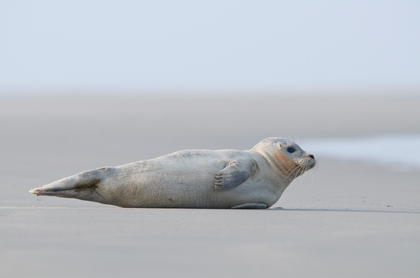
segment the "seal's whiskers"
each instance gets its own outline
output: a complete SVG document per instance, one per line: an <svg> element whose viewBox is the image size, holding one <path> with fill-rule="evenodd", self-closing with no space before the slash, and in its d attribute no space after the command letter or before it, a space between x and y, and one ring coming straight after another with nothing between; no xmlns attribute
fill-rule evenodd
<svg viewBox="0 0 420 278"><path fill-rule="evenodd" d="M285 181L289 179L292 175L296 177L297 176L299 176L294 174L298 174L301 168L301 166L297 165L296 166L293 170L289 172L288 176L285 177L284 180Z"/></svg>

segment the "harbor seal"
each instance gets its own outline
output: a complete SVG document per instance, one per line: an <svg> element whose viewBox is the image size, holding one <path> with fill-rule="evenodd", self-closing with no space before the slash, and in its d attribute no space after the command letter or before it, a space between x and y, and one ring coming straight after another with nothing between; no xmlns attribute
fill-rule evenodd
<svg viewBox="0 0 420 278"><path fill-rule="evenodd" d="M92 201L124 207L149 208L216 208L223 209L232 208L265 209L276 203L286 188L294 179L315 166L316 162L314 156L304 151L295 143L287 139L271 137L261 141L250 150L184 150L149 160L135 162L115 167L104 167L83 172L31 190L32 194L64 197Z"/></svg>

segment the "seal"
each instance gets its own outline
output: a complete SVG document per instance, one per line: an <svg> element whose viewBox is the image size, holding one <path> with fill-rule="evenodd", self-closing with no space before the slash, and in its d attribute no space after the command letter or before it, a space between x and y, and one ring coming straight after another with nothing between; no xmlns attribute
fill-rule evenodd
<svg viewBox="0 0 420 278"><path fill-rule="evenodd" d="M140 161L114 167L104 167L83 172L31 190L32 194L54 196L92 201L124 207L149 208L212 208L225 209L229 208L264 209L269 207L278 201L284 191L293 180L315 166L316 162L314 156L304 151L295 143L287 139L271 137L261 141L250 150L184 150L149 160Z"/></svg>

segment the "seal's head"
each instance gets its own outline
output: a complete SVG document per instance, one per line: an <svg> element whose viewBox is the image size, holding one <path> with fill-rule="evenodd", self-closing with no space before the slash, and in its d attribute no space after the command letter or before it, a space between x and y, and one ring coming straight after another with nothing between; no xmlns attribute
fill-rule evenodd
<svg viewBox="0 0 420 278"><path fill-rule="evenodd" d="M253 147L251 151L256 151L262 154L282 172L286 179L293 179L301 175L308 170L313 168L316 164L314 155L308 153L301 149L299 145L290 140L281 138L274 137L270 137L263 140Z"/></svg>

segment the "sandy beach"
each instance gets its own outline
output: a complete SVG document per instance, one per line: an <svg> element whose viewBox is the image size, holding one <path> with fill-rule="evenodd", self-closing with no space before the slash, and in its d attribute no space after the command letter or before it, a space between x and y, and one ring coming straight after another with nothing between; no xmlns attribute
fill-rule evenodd
<svg viewBox="0 0 420 278"><path fill-rule="evenodd" d="M0 163L0 277L113 277L117 276L160 277L250 277L262 276L295 277L418 277L420 273L420 169L400 170L370 163L336 160L316 155L318 166L293 182L274 206L266 210L126 209L84 201L51 197L37 197L29 193L30 189L82 171L103 166L112 166L155 157L183 149L249 149L264 137L279 136L298 141L314 138L357 138L365 136L395 134L420 134L420 96L299 96L270 94L220 95L123 95L78 94L55 96L49 95L0 97L1 158Z"/></svg>

